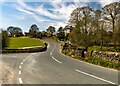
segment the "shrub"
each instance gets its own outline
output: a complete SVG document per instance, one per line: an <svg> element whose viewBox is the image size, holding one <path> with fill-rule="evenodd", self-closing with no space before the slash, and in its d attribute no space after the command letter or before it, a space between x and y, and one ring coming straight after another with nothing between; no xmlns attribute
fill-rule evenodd
<svg viewBox="0 0 120 86"><path fill-rule="evenodd" d="M2 30L2 49L5 49L9 44L9 39L7 31Z"/></svg>

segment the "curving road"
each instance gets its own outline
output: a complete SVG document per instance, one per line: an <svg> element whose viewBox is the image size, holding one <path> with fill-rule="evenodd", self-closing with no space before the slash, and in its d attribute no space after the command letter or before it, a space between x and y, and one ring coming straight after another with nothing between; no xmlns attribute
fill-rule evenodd
<svg viewBox="0 0 120 86"><path fill-rule="evenodd" d="M8 65L8 66L14 70L15 75L16 79L11 83L18 84L118 84L118 71L111 69L101 67L81 61L75 60L64 55L60 53L60 46L59 44L55 42L49 41L49 45L48 50L44 52L34 53L15 54L3 54L2 57L2 61Z"/></svg>

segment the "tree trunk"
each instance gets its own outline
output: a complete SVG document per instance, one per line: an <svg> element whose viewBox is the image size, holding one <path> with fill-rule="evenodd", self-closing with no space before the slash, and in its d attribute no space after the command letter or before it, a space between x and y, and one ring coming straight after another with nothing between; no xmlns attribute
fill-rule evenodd
<svg viewBox="0 0 120 86"><path fill-rule="evenodd" d="M113 22L113 28L112 26L113 31L113 35L115 31L114 30L114 24L115 22L113 17L112 24Z"/></svg>
<svg viewBox="0 0 120 86"><path fill-rule="evenodd" d="M81 57L85 58L85 51L87 51L88 47L84 47L82 50L81 55Z"/></svg>
<svg viewBox="0 0 120 86"><path fill-rule="evenodd" d="M81 57L85 58L85 56L84 51L86 50L82 49L81 56Z"/></svg>
<svg viewBox="0 0 120 86"><path fill-rule="evenodd" d="M103 42L102 40L100 47L100 50L101 48L102 50Z"/></svg>
<svg viewBox="0 0 120 86"><path fill-rule="evenodd" d="M103 29L104 23L103 21L102 27L101 38L100 50L101 48L102 50L103 42Z"/></svg>
<svg viewBox="0 0 120 86"><path fill-rule="evenodd" d="M112 26L113 33L114 35L114 26L115 20L114 22L115 18L114 15L110 14L111 15L113 27Z"/></svg>

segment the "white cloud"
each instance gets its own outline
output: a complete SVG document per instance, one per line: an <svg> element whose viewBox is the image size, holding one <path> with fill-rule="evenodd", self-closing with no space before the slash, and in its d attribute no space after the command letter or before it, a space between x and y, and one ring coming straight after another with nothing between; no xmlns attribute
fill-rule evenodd
<svg viewBox="0 0 120 86"><path fill-rule="evenodd" d="M68 24L65 22L56 22L58 23L54 23L54 26L58 29L60 27L64 27Z"/></svg>
<svg viewBox="0 0 120 86"><path fill-rule="evenodd" d="M40 7L33 8L24 3L22 0L19 0L18 3L20 7L16 7L16 9L22 12L26 13L30 15L38 22L42 22L46 21L50 23L51 21L52 23L51 24L55 25L57 27L58 26L62 26L63 25L64 27L65 23L64 22L66 22L67 22L69 17L71 13L75 8L75 6L73 5L66 6L63 1L62 3L61 0L58 1L54 0L50 3L50 4L55 8L50 10L53 11L52 13L48 11L48 10L43 7L43 5L38 6ZM41 18L41 14L43 16L49 17L47 18L51 18L49 19L42 17ZM38 14L40 15L35 15ZM60 21L65 21L63 22Z"/></svg>
<svg viewBox="0 0 120 86"><path fill-rule="evenodd" d="M64 22L58 22L48 21L50 22L46 22L46 24L45 28L47 29L50 25L55 27L57 31L59 27L66 27L64 26L68 23Z"/></svg>
<svg viewBox="0 0 120 86"><path fill-rule="evenodd" d="M5 0L0 0L0 2L3 2Z"/></svg>
<svg viewBox="0 0 120 86"><path fill-rule="evenodd" d="M65 6L64 3L59 2L59 4L57 1L57 4L53 3L55 4L51 3L51 5L55 8L53 9L49 9L54 12L52 12L52 13L47 10L47 9L43 7L43 5L40 6L34 9L33 11L39 14L50 18L50 19L59 20L64 20L68 19L69 14L71 14L72 10L76 7L71 5L72 6Z"/></svg>
<svg viewBox="0 0 120 86"><path fill-rule="evenodd" d="M61 18L56 15L51 13L44 8L43 9L43 5L39 6L40 7L33 8L24 3L22 0L19 0L18 3L23 9L24 7L24 10L27 10L28 12L28 10L33 12L35 15L35 13L41 15L46 16L52 19L59 19Z"/></svg>
<svg viewBox="0 0 120 86"><path fill-rule="evenodd" d="M35 15L35 13L24 9L25 8L17 7L16 8L17 10L22 12L26 14L27 15L22 15L19 17L16 18L21 19L26 19L24 18L28 16L31 17L39 23L46 21L47 21L49 20L45 19L42 17Z"/></svg>
<svg viewBox="0 0 120 86"><path fill-rule="evenodd" d="M61 18L56 15L51 13L41 6L40 6L33 11L41 15L46 16L52 19L59 19Z"/></svg>
<svg viewBox="0 0 120 86"><path fill-rule="evenodd" d="M32 15L33 13L24 9L20 7L15 8L20 11L25 13L30 14Z"/></svg>
<svg viewBox="0 0 120 86"><path fill-rule="evenodd" d="M4 1L5 0L0 0L0 4L2 4Z"/></svg>
<svg viewBox="0 0 120 86"><path fill-rule="evenodd" d="M71 13L72 13L72 12L76 7L85 5L87 3L83 3L83 1L81 0L79 0L79 3L78 0L74 0L74 3L72 4L67 5L64 1L63 3L63 0L53 0L50 2L48 3L52 6L54 7L50 9L48 9L52 11L53 12L48 11L49 10L44 7L44 4L42 4L39 6L34 7L34 8L28 5L21 0L18 0L18 4L20 7L16 9L22 12L26 13L36 20L38 23L46 23L46 25L52 25L56 27L57 28L61 27L60 26L64 27L67 23ZM87 2L90 0L84 0Z"/></svg>
<svg viewBox="0 0 120 86"><path fill-rule="evenodd" d="M61 26L63 26L63 28L66 24L70 16L70 15L75 8L80 6L81 7L89 4L85 3L88 2L92 2L89 0L72 0L75 2L72 4L66 5L65 1L64 3L63 0L53 0L50 2L48 3L54 7L49 9L50 10L53 12L47 11L49 10L45 8L44 5L45 4L40 4L39 6L33 7L30 6L24 2L22 1L24 0L18 0L18 2L17 2L19 6L16 7L16 9L27 14L28 15L29 15L35 20L39 23L46 23L46 25L52 25L56 27L57 28ZM103 6L112 2L116 0L99 0L98 3L99 1L102 5Z"/></svg>
<svg viewBox="0 0 120 86"><path fill-rule="evenodd" d="M33 8L27 5L22 1L24 0L17 0L17 2L19 5L27 10L35 10Z"/></svg>
<svg viewBox="0 0 120 86"><path fill-rule="evenodd" d="M103 7L108 4L112 3L113 2L120 1L118 0L99 0L99 1Z"/></svg>
<svg viewBox="0 0 120 86"><path fill-rule="evenodd" d="M26 17L23 15L19 16L16 16L16 19L20 20L24 20Z"/></svg>

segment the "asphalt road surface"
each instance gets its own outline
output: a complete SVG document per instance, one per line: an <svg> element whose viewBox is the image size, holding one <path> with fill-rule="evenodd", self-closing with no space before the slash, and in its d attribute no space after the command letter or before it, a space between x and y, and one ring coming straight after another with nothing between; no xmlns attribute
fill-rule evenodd
<svg viewBox="0 0 120 86"><path fill-rule="evenodd" d="M43 52L34 53L10 54L3 54L2 57L2 61L8 65L12 70L13 68L13 73L15 73L15 78L13 82L11 83L16 84L118 84L118 71L116 70L105 68L91 64L73 59L66 56L60 53L60 44L50 41L49 44L47 51Z"/></svg>

